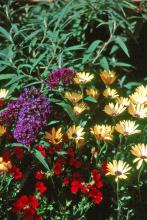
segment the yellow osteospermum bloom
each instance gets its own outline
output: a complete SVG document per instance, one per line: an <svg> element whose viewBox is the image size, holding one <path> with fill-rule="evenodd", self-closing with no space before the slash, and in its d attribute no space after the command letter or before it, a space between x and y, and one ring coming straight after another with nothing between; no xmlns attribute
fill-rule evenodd
<svg viewBox="0 0 147 220"><path fill-rule="evenodd" d="M144 104L140 104L134 105L135 104L130 104L129 109L128 107L128 112L133 116L139 118L146 118L147 116L147 108Z"/></svg>
<svg viewBox="0 0 147 220"><path fill-rule="evenodd" d="M96 140L103 141L111 141L113 139L113 135L112 134L113 130L114 130L112 126L106 125L95 125L94 127L90 129L91 133L95 136Z"/></svg>
<svg viewBox="0 0 147 220"><path fill-rule="evenodd" d="M70 127L69 128L67 132L67 135L69 139L76 140L74 141L84 140L84 137L83 137L85 133L84 131L83 133L84 128L80 126L76 126L74 125Z"/></svg>
<svg viewBox="0 0 147 220"><path fill-rule="evenodd" d="M146 94L147 97L147 85L145 86L141 85L143 86L139 86L134 90L137 92L141 94Z"/></svg>
<svg viewBox="0 0 147 220"><path fill-rule="evenodd" d="M73 109L76 115L79 115L84 112L87 108L85 103L78 103L80 104L77 103L74 107Z"/></svg>
<svg viewBox="0 0 147 220"><path fill-rule="evenodd" d="M132 154L136 156L137 158L132 161L135 163L137 163L137 168L138 170L141 166L143 162L143 161L147 162L147 143L146 145L144 144L136 144L138 145L134 145L131 149L132 150L130 150Z"/></svg>
<svg viewBox="0 0 147 220"><path fill-rule="evenodd" d="M145 93L141 92L136 92L131 95L129 95L130 101L134 104L145 104L143 103L147 102L147 94L144 92Z"/></svg>
<svg viewBox="0 0 147 220"><path fill-rule="evenodd" d="M70 92L66 92L65 94L65 98L66 98L73 103L73 104L78 102L83 98L83 94L82 93Z"/></svg>
<svg viewBox="0 0 147 220"><path fill-rule="evenodd" d="M117 100L117 102L125 107L128 107L130 103L130 100L127 98L123 97L119 97L115 100Z"/></svg>
<svg viewBox="0 0 147 220"><path fill-rule="evenodd" d="M124 121L120 121L117 125L116 123L115 129L116 131L125 136L131 135L136 133L140 133L141 131L142 130L138 130L136 129L140 126L138 125L136 125L134 121L126 120L122 120Z"/></svg>
<svg viewBox="0 0 147 220"><path fill-rule="evenodd" d="M125 164L127 163L121 160L113 160L112 163L110 161L107 165L107 169L108 171L107 175L111 175L116 176L115 179L116 183L118 180L119 179L125 179L127 178L127 174L129 174L128 171L132 168L127 164Z"/></svg>
<svg viewBox="0 0 147 220"><path fill-rule="evenodd" d="M5 99L9 91L5 89L0 89L0 99Z"/></svg>
<svg viewBox="0 0 147 220"><path fill-rule="evenodd" d="M113 117L115 117L119 115L124 111L125 111L126 107L124 105L117 103L113 104L115 103L109 103L109 104L105 106L103 111L107 114Z"/></svg>
<svg viewBox="0 0 147 220"><path fill-rule="evenodd" d="M109 71L103 70L105 71L100 72L100 76L102 80L104 83L104 84L109 85L113 83L116 79L117 77L115 72L113 71Z"/></svg>
<svg viewBox="0 0 147 220"><path fill-rule="evenodd" d="M12 165L10 161L7 161L7 162L3 160L3 157L0 157L0 173L4 171L6 171L12 167Z"/></svg>
<svg viewBox="0 0 147 220"><path fill-rule="evenodd" d="M95 76L89 73L82 72L78 72L75 77L74 80L75 83L81 85L83 85L91 81L94 77Z"/></svg>
<svg viewBox="0 0 147 220"><path fill-rule="evenodd" d="M86 89L86 94L96 99L98 99L99 95L99 94L98 90L94 89Z"/></svg>
<svg viewBox="0 0 147 220"><path fill-rule="evenodd" d="M0 125L0 137L3 136L6 132L6 127Z"/></svg>
<svg viewBox="0 0 147 220"><path fill-rule="evenodd" d="M103 91L103 95L107 98L115 99L116 98L119 96L116 90L116 89L107 88Z"/></svg>
<svg viewBox="0 0 147 220"><path fill-rule="evenodd" d="M54 144L58 144L62 142L62 138L63 136L62 131L61 133L62 128L60 128L57 130L55 130L54 126L50 132L45 132L45 134L44 138L48 140L50 143Z"/></svg>

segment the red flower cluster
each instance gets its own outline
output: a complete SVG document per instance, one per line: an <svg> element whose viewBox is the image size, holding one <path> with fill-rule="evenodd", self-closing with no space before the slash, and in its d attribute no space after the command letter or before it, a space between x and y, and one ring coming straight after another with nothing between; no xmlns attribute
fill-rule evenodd
<svg viewBox="0 0 147 220"><path fill-rule="evenodd" d="M107 162L103 162L101 165L101 168L105 175L106 174L108 173L107 165Z"/></svg>
<svg viewBox="0 0 147 220"><path fill-rule="evenodd" d="M102 200L102 194L100 190L100 189L103 185L101 180L101 176L99 172L95 169L92 171L92 175L93 181L91 185L90 184L88 185L83 182L83 180L77 172L73 179L71 183L71 187L70 189L72 193L78 193L80 191L83 193L87 194L88 197L92 199L94 204L99 204Z"/></svg>
<svg viewBox="0 0 147 220"><path fill-rule="evenodd" d="M12 175L15 180L19 180L23 178L23 174L18 167L14 166L9 170L10 175L11 173Z"/></svg>
<svg viewBox="0 0 147 220"><path fill-rule="evenodd" d="M57 175L61 174L63 172L62 168L62 164L60 162L56 161L53 166L52 168L54 173Z"/></svg>
<svg viewBox="0 0 147 220"><path fill-rule="evenodd" d="M41 154L43 157L46 157L46 153L45 149L43 145L39 145L37 148L38 152L39 150Z"/></svg>
<svg viewBox="0 0 147 220"><path fill-rule="evenodd" d="M24 155L23 149L20 147L14 147L13 150L13 152L18 159L22 159Z"/></svg>
<svg viewBox="0 0 147 220"><path fill-rule="evenodd" d="M36 183L36 188L41 194L45 192L47 189L47 188L44 184L43 182L39 181Z"/></svg>
<svg viewBox="0 0 147 220"><path fill-rule="evenodd" d="M24 217L23 219L26 220L41 220L41 216L37 215L36 209L39 205L39 203L35 196L31 195L30 196L24 195L23 195L13 204L13 208L12 209L14 213L19 214L17 213L22 213Z"/></svg>

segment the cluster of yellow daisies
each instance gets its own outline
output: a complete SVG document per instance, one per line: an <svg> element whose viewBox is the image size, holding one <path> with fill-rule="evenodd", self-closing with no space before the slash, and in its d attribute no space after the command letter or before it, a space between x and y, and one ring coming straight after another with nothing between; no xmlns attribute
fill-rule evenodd
<svg viewBox="0 0 147 220"><path fill-rule="evenodd" d="M111 71L102 71L100 74L101 79L107 88L102 92L103 96L109 100L112 100L107 104L105 105L103 111L108 115L112 117L116 117L126 111L132 116L136 118L142 119L147 118L147 86L140 86L136 88L134 93L129 95L129 97L123 97L119 95L116 89L109 88L110 86L117 78L116 72ZM139 125L135 121L129 120L122 120L114 126L96 124L94 127L90 128L90 131L98 141L111 141L113 138L113 133L115 129L119 133L124 136L128 136L142 131L138 129ZM100 94L98 90L94 88L86 88L86 89L81 92L65 92L65 98L72 103L75 114L79 115L89 108L83 100L84 96L83 92L84 91L87 95L97 100L99 98ZM116 176L116 182L119 178L121 179L125 179L128 172L131 168L128 164L120 160L119 161L113 160L112 163L110 161L107 166L108 174ZM147 162L147 144L140 143L133 146L130 151L137 158L132 162L137 163L137 169L139 169L144 161ZM83 135L86 133L83 130L85 129L80 126L73 125L68 129L67 134L69 139L75 139L77 144L79 140L84 141ZM94 79L94 75L85 72L81 72L76 75L74 82L80 86L83 86L90 82Z"/></svg>

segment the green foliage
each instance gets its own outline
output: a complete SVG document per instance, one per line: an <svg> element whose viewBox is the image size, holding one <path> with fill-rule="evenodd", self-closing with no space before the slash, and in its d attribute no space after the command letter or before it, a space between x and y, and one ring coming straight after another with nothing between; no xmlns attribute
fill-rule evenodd
<svg viewBox="0 0 147 220"><path fill-rule="evenodd" d="M0 4L1 11L0 32L1 45L0 46L0 68L1 74L0 81L4 87L8 87L11 93L25 87L32 85L36 85L40 87L43 80L46 79L50 71L55 68L63 66L71 66L78 70L89 69L93 68L93 71L97 71L102 68L103 69L122 68L125 72L125 69L131 67L129 64L129 52L127 44L130 37L134 35L137 22L135 15L137 9L135 5L128 0L119 1L110 0L88 1L84 0L70 1L67 2L59 0L51 3L44 2L40 3L21 3L9 0ZM120 59L119 54L122 50L126 56L128 63L126 63Z"/></svg>

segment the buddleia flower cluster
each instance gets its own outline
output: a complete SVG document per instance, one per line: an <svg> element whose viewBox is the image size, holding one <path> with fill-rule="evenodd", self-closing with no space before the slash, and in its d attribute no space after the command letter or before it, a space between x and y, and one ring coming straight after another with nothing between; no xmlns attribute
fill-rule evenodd
<svg viewBox="0 0 147 220"><path fill-rule="evenodd" d="M50 104L47 98L40 91L33 87L25 89L17 100L12 102L8 105L7 109L2 112L0 116L0 121L3 121L3 124L8 124L8 121L16 121L16 125L13 133L14 137L18 142L28 146L35 140L36 136L40 130L42 130L47 123L47 118L48 118L51 111L51 109Z"/></svg>
<svg viewBox="0 0 147 220"><path fill-rule="evenodd" d="M51 89L55 87L60 85L61 84L68 84L72 83L74 78L76 74L76 72L75 71L70 69L71 68L64 67L60 67L62 68L59 68L55 70L54 70L50 73L47 81L46 82L47 86L48 84L49 89Z"/></svg>

